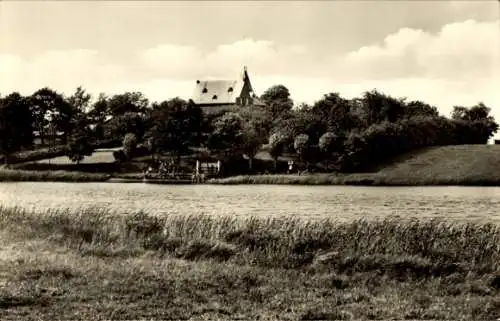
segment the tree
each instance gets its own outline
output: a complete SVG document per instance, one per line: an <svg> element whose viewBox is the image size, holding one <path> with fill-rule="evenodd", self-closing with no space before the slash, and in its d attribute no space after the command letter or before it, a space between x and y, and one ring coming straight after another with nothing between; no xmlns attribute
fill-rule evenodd
<svg viewBox="0 0 500 321"><path fill-rule="evenodd" d="M274 163L274 167L276 171L277 168L277 163L279 156L281 156L284 150L285 145L287 140L286 136L279 132L274 132L269 138L268 147L269 153L273 159Z"/></svg>
<svg viewBox="0 0 500 321"><path fill-rule="evenodd" d="M250 123L253 128L258 131L259 135L262 136L263 140L267 139L271 130L273 118L271 112L267 108L258 106L244 106L239 108L237 112L243 119L245 123Z"/></svg>
<svg viewBox="0 0 500 321"><path fill-rule="evenodd" d="M67 98L67 101L72 108L74 109L75 113L87 113L89 112L90 102L92 97L80 86L76 88L76 90L74 94Z"/></svg>
<svg viewBox="0 0 500 321"><path fill-rule="evenodd" d="M264 143L265 138L259 132L258 127L254 123L250 122L244 125L242 131L242 142L241 147L244 154L248 157L249 161L249 170L252 170L252 163L255 156L258 152Z"/></svg>
<svg viewBox="0 0 500 321"><path fill-rule="evenodd" d="M104 124L107 116L110 116L108 105L108 97L104 93L100 93L96 101L90 106L87 114L91 122L95 126L93 130L94 132L94 136L98 139L105 139Z"/></svg>
<svg viewBox="0 0 500 321"><path fill-rule="evenodd" d="M32 117L29 105L29 99L20 95L19 93L15 92L3 98L0 98L0 154L6 155L5 160L7 163L8 159L8 155L23 148L31 147L33 143L33 138Z"/></svg>
<svg viewBox="0 0 500 321"><path fill-rule="evenodd" d="M309 159L308 154L310 151L311 145L309 135L305 134L299 134L294 140L294 148L301 160L306 161L308 168Z"/></svg>
<svg viewBox="0 0 500 321"><path fill-rule="evenodd" d="M132 158L137 146L137 140L136 135L132 133L127 133L129 134L126 134L123 140L123 150L125 155L128 159Z"/></svg>
<svg viewBox="0 0 500 321"><path fill-rule="evenodd" d="M158 107L152 112L151 118L152 126L146 135L149 146L150 145L152 152L171 152L175 153L179 162L181 154L187 152L190 146L196 146L200 144L201 136L202 110L191 101L187 102L178 98L174 99L160 103Z"/></svg>
<svg viewBox="0 0 500 321"><path fill-rule="evenodd" d="M311 109L311 113L323 120L327 122L328 130L340 136L344 136L355 127L357 122L354 115L351 112L351 106L348 100L343 98L337 93L331 93L326 95L320 100L315 103Z"/></svg>
<svg viewBox="0 0 500 321"><path fill-rule="evenodd" d="M242 153L242 149L244 142L244 136L243 132L244 126L244 122L241 116L236 113L228 112L220 117L215 119L215 123L213 125L213 131L210 135L208 142L209 149L218 151L223 153L225 157L230 157Z"/></svg>
<svg viewBox="0 0 500 321"><path fill-rule="evenodd" d="M34 120L34 126L38 131L43 145L47 127L51 121L57 130L58 131L62 132L64 141L66 141L72 126L71 121L75 114L75 112L71 105L66 101L62 95L47 87L45 87L32 94L31 99L31 110Z"/></svg>
<svg viewBox="0 0 500 321"><path fill-rule="evenodd" d="M327 132L321 136L318 143L318 146L327 164L330 163L333 156L336 156L335 162L338 161L338 158L343 151L343 137L338 136L333 132Z"/></svg>
<svg viewBox="0 0 500 321"><path fill-rule="evenodd" d="M410 102L406 104L406 110L405 115L407 118L420 116L425 117L438 117L439 115L437 108L435 107L420 101L410 101Z"/></svg>
<svg viewBox="0 0 500 321"><path fill-rule="evenodd" d="M122 141L127 133L131 133L135 134L138 140L142 139L146 129L145 119L139 113L128 112L121 115L115 116L102 126L104 135L102 136L107 139Z"/></svg>
<svg viewBox="0 0 500 321"><path fill-rule="evenodd" d="M135 113L144 114L148 108L149 102L147 98L143 94L139 92L125 92L127 93L115 95L107 100L107 108L111 115L115 116L120 115L127 113Z"/></svg>
<svg viewBox="0 0 500 321"><path fill-rule="evenodd" d="M280 85L274 85L268 89L261 95L261 99L268 107L271 111L274 117L276 117L284 112L291 110L293 107L293 102L290 97L290 93L287 87Z"/></svg>
<svg viewBox="0 0 500 321"><path fill-rule="evenodd" d="M397 99L379 92L376 89L371 91L365 92L361 100L367 116L367 121L369 125L375 124L381 122L385 120L392 122L394 122L404 116L405 108L405 104L404 99Z"/></svg>
<svg viewBox="0 0 500 321"><path fill-rule="evenodd" d="M460 136L466 134L469 138L469 143L478 144L485 144L497 131L499 127L493 116L490 115L491 109L482 103L482 102L469 108L461 106L455 106L452 115L452 119L456 121L459 125L459 130L466 131L466 133L459 133Z"/></svg>
<svg viewBox="0 0 500 321"><path fill-rule="evenodd" d="M70 135L67 144L67 148L66 155L74 162L78 164L83 160L85 156L91 156L94 151L94 147L91 142L91 132L88 126L88 122L83 116L79 116L73 121L74 123L73 130Z"/></svg>

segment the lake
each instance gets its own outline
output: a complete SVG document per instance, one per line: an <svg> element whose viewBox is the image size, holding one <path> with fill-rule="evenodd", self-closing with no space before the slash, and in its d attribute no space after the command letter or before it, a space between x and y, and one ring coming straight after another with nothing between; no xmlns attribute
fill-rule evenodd
<svg viewBox="0 0 500 321"><path fill-rule="evenodd" d="M65 208L76 209L84 207L105 207L120 213L131 213L142 209L148 213L160 215L177 214L233 215L240 216L256 215L261 216L289 215L314 218L323 217L331 217L342 221L363 218L376 218L392 215L404 217L432 218L437 217L460 221L485 221L500 223L500 187L376 187L344 186L229 185L160 185L137 183L67 183L45 182L10 182L0 184L0 203L4 206L18 206L30 209Z"/></svg>

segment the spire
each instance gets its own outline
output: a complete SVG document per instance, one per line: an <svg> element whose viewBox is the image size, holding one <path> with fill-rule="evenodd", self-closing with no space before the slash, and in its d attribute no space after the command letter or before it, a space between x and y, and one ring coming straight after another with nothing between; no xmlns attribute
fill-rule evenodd
<svg viewBox="0 0 500 321"><path fill-rule="evenodd" d="M245 80L249 78L248 75L247 70L247 66L244 66L244 68L242 74L242 79Z"/></svg>

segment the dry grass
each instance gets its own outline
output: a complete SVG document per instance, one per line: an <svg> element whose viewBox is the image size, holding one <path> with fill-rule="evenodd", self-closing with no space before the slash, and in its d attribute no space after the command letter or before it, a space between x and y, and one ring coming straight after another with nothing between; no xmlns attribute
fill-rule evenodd
<svg viewBox="0 0 500 321"><path fill-rule="evenodd" d="M90 209L73 212L63 210L38 213L15 209L1 208L0 213L0 229L9 235L9 242L20 241L24 250L11 260L15 264L1 264L0 274L10 280L0 292L0 319L103 319L186 319L281 319L285 320L338 319L436 319L491 320L500 317L500 227L492 224L450 223L435 220L425 222L392 218L381 221L358 221L343 223L285 218L242 218L191 216L156 217L141 213L129 216L117 216L105 210Z"/></svg>

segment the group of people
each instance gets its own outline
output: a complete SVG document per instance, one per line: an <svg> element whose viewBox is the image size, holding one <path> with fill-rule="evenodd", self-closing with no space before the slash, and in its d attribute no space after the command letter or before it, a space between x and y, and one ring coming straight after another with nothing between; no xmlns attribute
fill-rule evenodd
<svg viewBox="0 0 500 321"><path fill-rule="evenodd" d="M184 176L179 170L178 166L171 160L169 161L160 161L156 164L148 167L144 172L144 175L146 178L154 176L161 178L168 178L180 176ZM191 175L191 179L196 182L203 182L207 175L215 175L219 173L221 169L221 162L219 161L215 163L201 163L197 161L196 165Z"/></svg>
<svg viewBox="0 0 500 321"><path fill-rule="evenodd" d="M172 161L166 162L168 161L159 161L159 163L156 172L155 169L151 166L150 166L146 169L144 173L146 177L155 174L159 175L161 177L175 176L176 171L176 167L174 162Z"/></svg>

